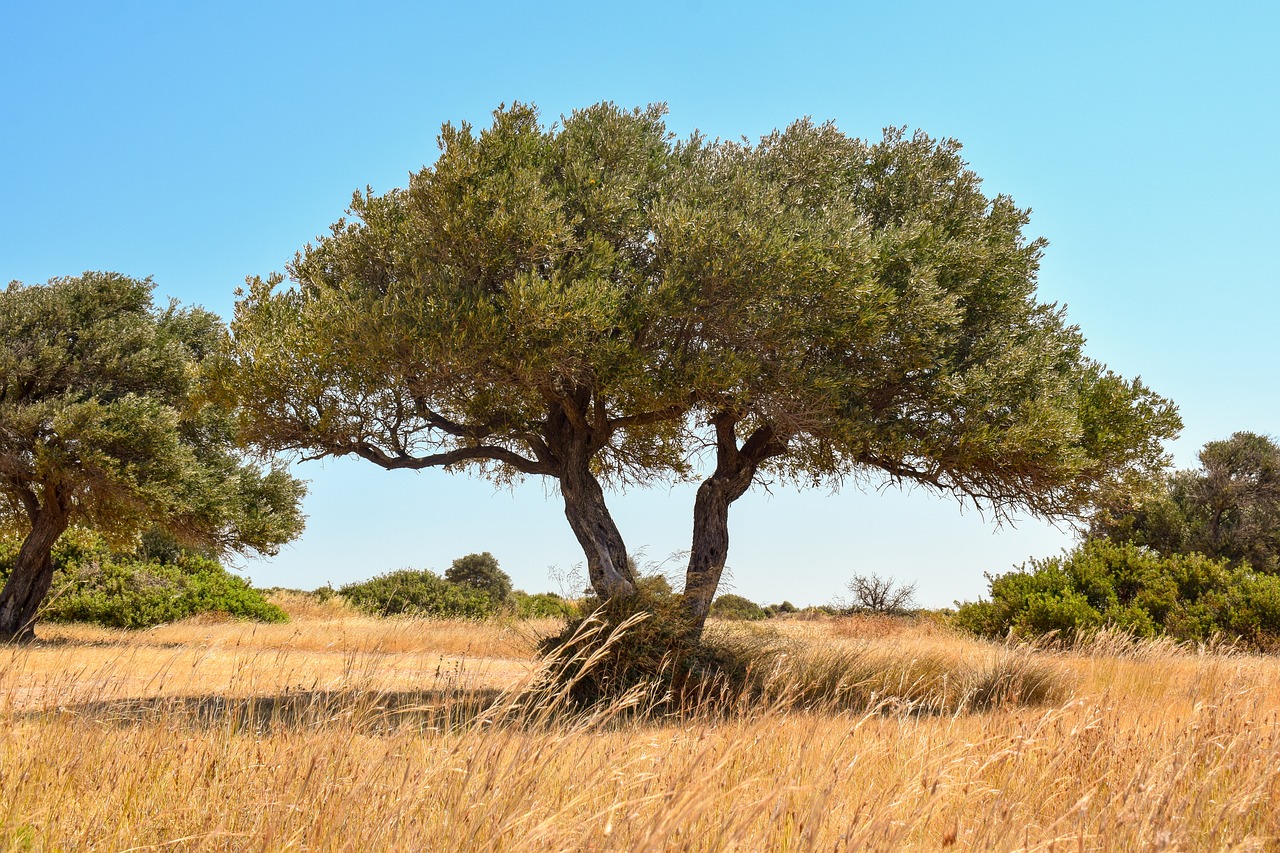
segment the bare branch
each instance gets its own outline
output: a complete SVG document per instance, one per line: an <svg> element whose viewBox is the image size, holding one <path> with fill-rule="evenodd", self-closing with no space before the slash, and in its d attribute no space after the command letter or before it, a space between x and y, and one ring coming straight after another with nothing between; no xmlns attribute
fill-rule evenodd
<svg viewBox="0 0 1280 853"><path fill-rule="evenodd" d="M388 470L404 469L417 470L434 467L440 467L470 461L498 461L509 465L524 474L557 476L558 472L555 467L545 462L530 460L506 448L495 446L464 447L425 456L413 456L409 454L390 454L373 444L361 441L350 443L333 443L330 447L331 452L341 454L355 454Z"/></svg>

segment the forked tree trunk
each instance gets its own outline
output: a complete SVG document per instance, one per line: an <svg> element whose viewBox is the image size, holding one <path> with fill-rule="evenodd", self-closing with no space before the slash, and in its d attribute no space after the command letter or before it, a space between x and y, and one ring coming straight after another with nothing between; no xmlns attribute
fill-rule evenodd
<svg viewBox="0 0 1280 853"><path fill-rule="evenodd" d="M583 453L567 458L559 483L565 506L565 515L585 554L591 586L598 595L606 599L632 597L636 591L635 580L629 564L624 540L607 507L601 485L590 469L588 456Z"/></svg>
<svg viewBox="0 0 1280 853"><path fill-rule="evenodd" d="M0 593L0 642L22 642L34 639L34 625L39 609L50 589L54 570L51 553L53 545L68 526L68 516L46 509L38 513L33 520L32 530L22 544L14 564L12 573Z"/></svg>
<svg viewBox="0 0 1280 853"><path fill-rule="evenodd" d="M713 420L717 433L717 465L715 471L700 485L695 500L693 519L693 534L683 596L683 605L694 636L700 638L726 564L729 547L728 515L730 506L748 490L761 463L785 451L787 442L766 425L757 429L739 450L735 432L736 420L725 414Z"/></svg>

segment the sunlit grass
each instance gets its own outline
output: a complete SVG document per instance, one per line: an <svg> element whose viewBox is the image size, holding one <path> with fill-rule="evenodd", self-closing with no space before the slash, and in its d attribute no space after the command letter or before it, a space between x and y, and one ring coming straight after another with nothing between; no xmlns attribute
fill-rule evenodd
<svg viewBox="0 0 1280 853"><path fill-rule="evenodd" d="M615 706L574 710L541 684L532 649L556 625L375 620L337 611L298 613L289 625L192 622L136 633L48 626L37 645L0 651L0 848L53 849L471 850L784 850L1275 849L1280 843L1280 664L1272 657L1110 641L1063 651L1004 647L957 635L930 623L845 620L712 626L718 642L736 643L758 656L764 691L728 707L686 708L679 716L644 717L623 706L659 699L638 694ZM1047 679L1044 693L996 692L983 701L977 687L1021 674Z"/></svg>

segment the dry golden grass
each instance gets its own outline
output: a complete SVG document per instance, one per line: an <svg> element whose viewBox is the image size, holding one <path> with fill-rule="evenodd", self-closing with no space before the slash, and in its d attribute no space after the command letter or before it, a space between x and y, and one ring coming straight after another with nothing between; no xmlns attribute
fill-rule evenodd
<svg viewBox="0 0 1280 853"><path fill-rule="evenodd" d="M135 634L47 626L35 647L0 649L0 847L21 849L338 850L1131 850L1280 850L1280 660L1236 653L1195 653L1168 645L1104 642L1068 651L1009 649L955 635L929 624L834 621L716 629L742 641L785 647L803 675L815 661L848 660L881 668L874 707L854 712L808 711L778 695L771 705L645 721L615 707L574 714L557 707L549 693L523 711L510 711L511 689L537 681L531 651L539 633L507 625L365 620L348 613L307 613L282 626L187 623ZM1048 705L1008 703L978 712L973 704L913 702L913 679L928 676L930 688L1013 668L1040 668L1069 690Z"/></svg>

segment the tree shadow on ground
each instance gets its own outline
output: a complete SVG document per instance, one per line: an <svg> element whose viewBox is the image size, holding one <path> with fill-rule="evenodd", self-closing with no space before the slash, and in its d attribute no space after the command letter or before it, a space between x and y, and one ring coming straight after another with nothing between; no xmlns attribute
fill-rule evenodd
<svg viewBox="0 0 1280 853"><path fill-rule="evenodd" d="M19 719L45 719L62 716L93 723L125 727L156 723L178 729L205 730L219 729L239 733L263 733L284 729L320 729L338 726L371 734L411 731L440 732L499 718L503 693L496 689L437 689L401 691L323 690L289 690L273 695L234 697L213 694L104 700L21 713Z"/></svg>

